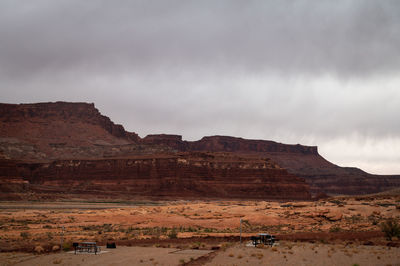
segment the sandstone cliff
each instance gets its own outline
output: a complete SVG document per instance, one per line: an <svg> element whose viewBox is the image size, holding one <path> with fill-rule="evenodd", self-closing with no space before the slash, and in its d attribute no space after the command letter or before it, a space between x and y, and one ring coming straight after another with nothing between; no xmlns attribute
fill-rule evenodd
<svg viewBox="0 0 400 266"><path fill-rule="evenodd" d="M116 125L107 117L100 114L93 104L79 103L55 102L57 103L19 104L0 104L0 157L14 159L37 159L83 157L87 157L98 156L100 151L95 147L102 146L135 144L140 140L139 136L135 133L126 132L122 125Z"/></svg>
<svg viewBox="0 0 400 266"><path fill-rule="evenodd" d="M135 133L126 132L121 125L116 125L108 118L100 114L93 104L57 102L55 103L23 104L0 104L0 160L0 190L17 196L18 193L37 193L46 194L81 193L130 197L135 196L176 197L249 198L265 198L308 199L311 193L324 192L334 194L361 194L377 192L400 186L400 177L371 175L358 169L339 167L327 161L318 154L317 147L284 144L263 140L253 140L224 136L213 136L205 137L198 141L184 141L180 135L148 135L142 139ZM129 165L134 160L134 166ZM247 165L244 169L241 164Z"/></svg>
<svg viewBox="0 0 400 266"><path fill-rule="evenodd" d="M317 147L313 147L300 145L292 145L277 143L272 141L260 140L250 140L239 138L224 136L215 136L205 137L198 141L189 142L187 141L182 141L182 137L178 135L151 135L144 138L142 142L149 144L165 145L180 151L200 151L231 152L241 154L256 154L270 158L296 176L303 177L310 186L311 192L315 194L321 192L332 194L363 194L374 193L400 187L400 175L373 175L356 168L340 167L324 159L318 152Z"/></svg>
<svg viewBox="0 0 400 266"><path fill-rule="evenodd" d="M210 153L179 153L181 154L146 157L134 157L122 159L82 160L59 160L47 163L15 163L3 178L6 182L0 182L0 188L8 192L2 196L14 198L20 197L25 193L34 193L39 199L45 197L63 197L63 195L70 195L87 197L89 195L102 198L133 198L180 199L220 198L235 199L311 199L308 186L304 180L289 173L268 159L258 159L234 156L230 154Z"/></svg>

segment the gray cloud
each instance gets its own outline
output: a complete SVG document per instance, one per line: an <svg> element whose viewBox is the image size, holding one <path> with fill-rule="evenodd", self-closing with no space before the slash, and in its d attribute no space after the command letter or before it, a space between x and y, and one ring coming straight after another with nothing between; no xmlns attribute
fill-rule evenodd
<svg viewBox="0 0 400 266"><path fill-rule="evenodd" d="M379 73L393 72L400 67L400 57L398 50L400 43L400 3L396 1L252 1L245 2L212 1L56 1L3 1L0 16L0 33L2 37L1 70L8 75L22 76L60 69L81 67L93 71L108 69L149 70L167 67L171 68L204 67L235 69L250 71L268 70L285 74L310 74L331 73L341 76L361 76Z"/></svg>
<svg viewBox="0 0 400 266"><path fill-rule="evenodd" d="M393 1L187 1L127 1L19 0L2 0L0 5L0 94L2 102L33 102L62 100L95 102L100 111L129 130L137 132L142 136L152 133L182 133L186 139L197 139L204 135L222 134L320 146L322 153L330 159L348 165L353 162L363 166L370 164L373 171L393 172L400 163L396 155L389 161L382 148L392 145L391 154L400 153L400 124L397 119L400 112L400 51L400 1ZM344 147L350 147L345 156L339 157ZM364 156L356 150L365 150Z"/></svg>

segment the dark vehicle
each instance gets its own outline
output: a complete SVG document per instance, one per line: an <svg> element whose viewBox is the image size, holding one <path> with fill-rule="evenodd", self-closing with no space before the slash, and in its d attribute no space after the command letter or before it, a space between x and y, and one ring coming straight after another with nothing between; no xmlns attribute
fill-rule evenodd
<svg viewBox="0 0 400 266"><path fill-rule="evenodd" d="M276 240L274 236L269 234L263 233L259 234L257 235L259 236L252 236L251 239L253 245L256 246L259 244L269 245L273 246Z"/></svg>

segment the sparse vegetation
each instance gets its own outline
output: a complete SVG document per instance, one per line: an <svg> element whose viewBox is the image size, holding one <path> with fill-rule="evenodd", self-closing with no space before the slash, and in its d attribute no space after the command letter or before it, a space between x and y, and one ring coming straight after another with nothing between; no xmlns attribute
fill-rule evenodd
<svg viewBox="0 0 400 266"><path fill-rule="evenodd" d="M53 234L51 232L47 232L46 234L48 239L50 240L53 239Z"/></svg>
<svg viewBox="0 0 400 266"><path fill-rule="evenodd" d="M70 242L66 242L64 243L63 244L63 248L62 246L63 251L68 251L72 249L72 243Z"/></svg>
<svg viewBox="0 0 400 266"><path fill-rule="evenodd" d="M23 239L26 239L30 237L30 234L27 232L21 232L20 235Z"/></svg>
<svg viewBox="0 0 400 266"><path fill-rule="evenodd" d="M345 202L335 199L331 200L329 200L329 202L337 205L344 205L345 203Z"/></svg>
<svg viewBox="0 0 400 266"><path fill-rule="evenodd" d="M332 232L340 232L342 229L337 225L333 226L332 226L329 231Z"/></svg>
<svg viewBox="0 0 400 266"><path fill-rule="evenodd" d="M232 245L232 244L228 242L225 242L221 244L221 250L224 251L229 247Z"/></svg>
<svg viewBox="0 0 400 266"><path fill-rule="evenodd" d="M391 241L393 237L400 237L400 226L395 219L389 219L385 222L381 223L381 228L383 232L384 232L387 239Z"/></svg>
<svg viewBox="0 0 400 266"><path fill-rule="evenodd" d="M55 259L53 262L53 264L61 264L62 263L62 259Z"/></svg>
<svg viewBox="0 0 400 266"><path fill-rule="evenodd" d="M174 226L170 232L169 231L168 237L171 239L176 239L177 237L177 232L175 227Z"/></svg>

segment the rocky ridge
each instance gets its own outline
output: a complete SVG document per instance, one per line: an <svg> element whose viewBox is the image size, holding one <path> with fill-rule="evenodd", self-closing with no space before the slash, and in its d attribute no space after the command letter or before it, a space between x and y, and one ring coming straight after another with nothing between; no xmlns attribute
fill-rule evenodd
<svg viewBox="0 0 400 266"><path fill-rule="evenodd" d="M400 177L371 175L355 168L342 168L327 161L319 155L317 147L284 144L263 140L253 140L224 136L213 136L205 137L198 141L184 141L180 135L151 135L141 138L135 133L128 132L120 125L116 125L107 117L100 114L93 104L56 102L56 103L22 104L0 104L0 148L1 190L13 194L32 192L44 194L46 189L48 194L77 193L99 194L113 196L153 196L171 198L177 197L248 198L269 198L310 199L310 193L353 194L365 194L400 187ZM85 186L75 180L87 181ZM128 164L134 159L135 168ZM178 162L192 162L186 165ZM241 169L243 163L248 166Z"/></svg>

